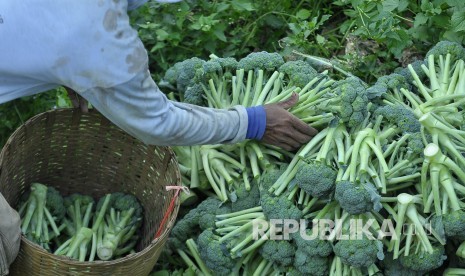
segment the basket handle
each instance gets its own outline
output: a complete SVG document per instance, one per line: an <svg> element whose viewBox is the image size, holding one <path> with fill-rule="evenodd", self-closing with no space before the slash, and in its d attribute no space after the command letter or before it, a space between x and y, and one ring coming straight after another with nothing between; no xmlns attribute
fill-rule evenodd
<svg viewBox="0 0 465 276"><path fill-rule="evenodd" d="M175 190L175 194L171 200L170 204L164 215L159 227L155 235L154 239L155 239L159 238L163 231L164 226L169 217L173 211L175 206L175 202L178 197L180 192L182 191L186 193L186 194L190 194L189 188L185 186L166 186L166 191Z"/></svg>

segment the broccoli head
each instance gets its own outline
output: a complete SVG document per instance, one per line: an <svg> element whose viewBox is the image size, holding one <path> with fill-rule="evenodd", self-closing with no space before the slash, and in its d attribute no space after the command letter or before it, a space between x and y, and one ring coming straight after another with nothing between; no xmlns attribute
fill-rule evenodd
<svg viewBox="0 0 465 276"><path fill-rule="evenodd" d="M365 237L362 239L344 240L340 240L336 243L334 247L334 251L335 255L341 258L342 262L348 265L359 268L365 267L369 267L377 261L380 248L380 241L376 240L371 240Z"/></svg>
<svg viewBox="0 0 465 276"><path fill-rule="evenodd" d="M384 276L397 276L401 275L416 276L420 276L423 274L422 273L403 267L398 259L394 260L392 254L387 254L382 263L384 267Z"/></svg>
<svg viewBox="0 0 465 276"><path fill-rule="evenodd" d="M259 182L260 190L263 191L267 191L278 179L285 171L287 167L283 166L282 167L278 169L276 168L268 169L263 172L260 177Z"/></svg>
<svg viewBox="0 0 465 276"><path fill-rule="evenodd" d="M253 70L257 70L272 71L277 70L280 66L284 64L284 61L281 55L277 53L269 53L265 51L257 52L251 53L245 57L238 61L237 69L243 69L246 71Z"/></svg>
<svg viewBox="0 0 465 276"><path fill-rule="evenodd" d="M460 43L448 41L440 41L428 51L425 57L425 62L427 62L428 58L428 56L433 55L437 57L440 55L446 56L447 54L451 54L452 58L452 60L465 59L465 49Z"/></svg>
<svg viewBox="0 0 465 276"><path fill-rule="evenodd" d="M348 77L348 78L335 82L332 86L333 91L337 95L336 98L327 101L320 105L321 109L337 113L342 121L350 127L357 127L363 122L368 114L368 100L365 85L361 80L355 77Z"/></svg>
<svg viewBox="0 0 465 276"><path fill-rule="evenodd" d="M308 63L304 61L300 60L294 61L289 61L285 63L279 67L279 71L286 74L289 78L292 85L302 88L304 87L318 75L317 71Z"/></svg>
<svg viewBox="0 0 465 276"><path fill-rule="evenodd" d="M142 223L143 215L143 208L141 204L137 198L134 195L130 194L123 194L115 199L114 204L109 206L113 207L117 212L121 212L122 215L126 214L130 209L134 209L134 211L132 215L131 214L130 224L135 225L133 224L139 225ZM113 198L113 193L112 196Z"/></svg>
<svg viewBox="0 0 465 276"><path fill-rule="evenodd" d="M461 241L465 240L465 235L464 231L465 227L465 213L461 210L457 210L459 211L452 211L442 216L442 222L444 226L444 230L447 237L455 239Z"/></svg>
<svg viewBox="0 0 465 276"><path fill-rule="evenodd" d="M184 93L188 87L194 85L197 76L203 67L205 61L196 57L194 57L189 59L182 61L179 68L179 72L176 83L178 92Z"/></svg>
<svg viewBox="0 0 465 276"><path fill-rule="evenodd" d="M205 62L202 67L200 71L198 71L196 77L198 81L207 81L211 79L215 81L219 81L222 77L230 78L233 74L237 68L238 64L237 59L230 57L228 58L214 58Z"/></svg>
<svg viewBox="0 0 465 276"><path fill-rule="evenodd" d="M304 275L320 276L324 276L329 275L329 263L327 258L325 257L313 256L306 253L306 252L299 248L296 250L294 262L294 267L300 272Z"/></svg>
<svg viewBox="0 0 465 276"><path fill-rule="evenodd" d="M239 185L235 192L237 199L233 202L231 204L231 208L232 212L235 212L255 207L259 206L260 200L260 194L259 185L256 183L252 183L255 185L251 185L251 189L247 192L245 185Z"/></svg>
<svg viewBox="0 0 465 276"><path fill-rule="evenodd" d="M412 110L404 106L398 104L396 105L388 105L380 107L374 112L376 116L382 115L388 122L399 127L402 132L407 133L415 133L420 132L421 124L415 116Z"/></svg>
<svg viewBox="0 0 465 276"><path fill-rule="evenodd" d="M419 132L415 133L413 133L409 136L407 146L408 150L414 154L414 155L419 156L423 155L423 153L425 146L422 138L422 134ZM427 136L427 140L427 142L430 142L430 139L428 139L431 136Z"/></svg>
<svg viewBox="0 0 465 276"><path fill-rule="evenodd" d="M196 210L192 209L183 217L177 221L172 230L168 241L169 247L173 249L179 249L185 247L185 241L190 238L193 237L198 230L198 226L199 220L198 214Z"/></svg>
<svg viewBox="0 0 465 276"><path fill-rule="evenodd" d="M294 256L296 252L294 247L289 241L283 240L275 241L277 240L267 240L260 248L260 253L263 258L272 262L279 266L284 267L290 266L294 260Z"/></svg>
<svg viewBox="0 0 465 276"><path fill-rule="evenodd" d="M332 254L333 248L331 244L328 240L318 238L312 239L304 239L300 233L295 233L292 238L297 248L302 252L310 256L323 257L327 257ZM312 236L312 228L306 230L307 236Z"/></svg>
<svg viewBox="0 0 465 276"><path fill-rule="evenodd" d="M187 87L185 92L184 93L184 98L183 102L195 105L203 106L205 102L204 99L204 92L203 88L201 84L196 83L191 86Z"/></svg>
<svg viewBox="0 0 465 276"><path fill-rule="evenodd" d="M443 246L437 246L433 248L433 253L430 254L426 252L422 252L417 254L412 253L407 256L402 255L398 258L402 266L409 269L420 272L425 273L440 267L447 258L445 254L445 250Z"/></svg>
<svg viewBox="0 0 465 276"><path fill-rule="evenodd" d="M215 221L216 215L226 214L231 212L231 205L222 203L221 201L215 198L208 198L201 203L196 209L198 213L199 221L199 226L202 230L211 229L215 227Z"/></svg>
<svg viewBox="0 0 465 276"><path fill-rule="evenodd" d="M321 163L304 163L299 169L294 179L299 187L307 193L314 197L320 198L328 195L333 192L337 175L337 172L331 167L325 164Z"/></svg>
<svg viewBox="0 0 465 276"><path fill-rule="evenodd" d="M58 222L62 220L66 214L66 210L64 204L64 200L59 191L54 188L49 186L47 189L46 202L46 207L51 214Z"/></svg>
<svg viewBox="0 0 465 276"><path fill-rule="evenodd" d="M422 66L422 65L426 63L422 60L416 60L410 64L415 73L417 74L420 80L423 80L426 76L425 72L423 71ZM407 66L406 68L400 68L397 73L398 74L404 77L406 82L409 86L408 85L409 91L410 89L415 87L411 85L414 81L414 79Z"/></svg>
<svg viewBox="0 0 465 276"><path fill-rule="evenodd" d="M182 64L182 62L177 62L165 72L165 74L163 78L163 80L174 86L175 85L176 85L179 74L181 70Z"/></svg>
<svg viewBox="0 0 465 276"><path fill-rule="evenodd" d="M209 228L201 233L198 237L197 241L199 250L200 257L204 261L206 266L216 275L229 275L232 271L236 263L229 254L224 254L227 252L224 248L224 245L219 242L219 237L214 234Z"/></svg>
<svg viewBox="0 0 465 276"><path fill-rule="evenodd" d="M336 184L335 194L335 198L343 209L350 214L356 215L368 212L374 209L375 205L375 201L379 199L379 194L377 194L375 187L369 183L364 183L357 185L349 181L341 181Z"/></svg>
<svg viewBox="0 0 465 276"><path fill-rule="evenodd" d="M276 196L272 195L266 191L261 193L260 202L264 213L267 219L293 219L298 220L302 218L302 211L289 200L286 195Z"/></svg>

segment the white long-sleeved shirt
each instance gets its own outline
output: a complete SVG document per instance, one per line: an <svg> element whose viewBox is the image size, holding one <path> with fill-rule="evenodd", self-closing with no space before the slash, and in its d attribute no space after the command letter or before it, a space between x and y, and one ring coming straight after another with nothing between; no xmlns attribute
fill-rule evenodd
<svg viewBox="0 0 465 276"><path fill-rule="evenodd" d="M220 110L200 107L169 101L159 89L149 74L147 53L135 30L130 26L127 10L138 7L147 0L115 0L23 0L21 1L0 1L0 104L21 97L31 95L61 86L66 86L76 91L85 98L108 119L132 135L149 144L166 145L182 145L228 143L234 143L246 139L248 120L246 109L240 105L227 110Z"/></svg>

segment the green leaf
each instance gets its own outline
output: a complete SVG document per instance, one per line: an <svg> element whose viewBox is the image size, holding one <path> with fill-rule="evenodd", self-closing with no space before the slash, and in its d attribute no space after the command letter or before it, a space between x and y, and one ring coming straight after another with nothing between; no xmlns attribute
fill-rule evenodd
<svg viewBox="0 0 465 276"><path fill-rule="evenodd" d="M414 24L414 28L416 28L424 24L428 21L428 17L424 14L422 13L418 13L415 17Z"/></svg>
<svg viewBox="0 0 465 276"><path fill-rule="evenodd" d="M308 19L310 17L311 13L309 10L305 9L302 9L297 12L296 17L302 20Z"/></svg>
<svg viewBox="0 0 465 276"><path fill-rule="evenodd" d="M162 41L167 39L170 36L169 33L162 29L157 29L155 32L157 36L157 40L158 40Z"/></svg>
<svg viewBox="0 0 465 276"><path fill-rule="evenodd" d="M233 9L234 9L238 11L254 11L255 9L251 1L247 0L234 0L231 2Z"/></svg>
<svg viewBox="0 0 465 276"><path fill-rule="evenodd" d="M409 4L409 0L400 0L398 7L397 6L398 11L403 12L401 11L405 11L408 8Z"/></svg>
<svg viewBox="0 0 465 276"><path fill-rule="evenodd" d="M399 0L385 0L387 1L383 1L382 3L384 11L390 12L395 10L399 5Z"/></svg>
<svg viewBox="0 0 465 276"><path fill-rule="evenodd" d="M452 31L458 32L463 31L465 31L465 11L460 11L456 10L452 15L451 19Z"/></svg>
<svg viewBox="0 0 465 276"><path fill-rule="evenodd" d="M316 37L316 40L318 44L324 44L325 42L325 38L322 36L318 34Z"/></svg>
<svg viewBox="0 0 465 276"><path fill-rule="evenodd" d="M216 37L220 40L224 42L228 41L224 33L225 27L226 26L221 25L217 25L214 30L213 32Z"/></svg>

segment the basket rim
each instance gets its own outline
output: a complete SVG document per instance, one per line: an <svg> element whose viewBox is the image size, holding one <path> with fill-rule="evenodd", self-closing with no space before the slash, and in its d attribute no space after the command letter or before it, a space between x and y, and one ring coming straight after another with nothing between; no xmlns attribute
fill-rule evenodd
<svg viewBox="0 0 465 276"><path fill-rule="evenodd" d="M77 260L61 255L56 255L47 251L43 248L29 240L21 232L21 244L23 242L32 248L32 250L39 251L44 255L50 258L70 265L83 267L101 265L111 265L123 263L139 258L150 252L157 244L157 243L166 241L175 223L180 206L180 197L177 197L175 201L175 207L171 213L170 218L165 225L161 235L157 238L153 237L149 245L134 254L130 254L118 259L106 261L98 260L90 262L88 261L81 262ZM40 118L53 113L70 112L81 112L79 108L54 108L40 113L33 116L27 120L16 129L14 130L5 143L0 152L0 174L2 171L5 152L11 143L22 129ZM175 167L176 183L172 183L169 185L182 186L182 179L177 158L173 150L170 146L166 146L150 145L158 148L164 147L170 154L173 164ZM95 109L90 109L85 113L99 114L108 120L105 116ZM134 137L114 124L110 120L110 123L128 135ZM145 145L149 145L144 143L138 139L137 140Z"/></svg>

